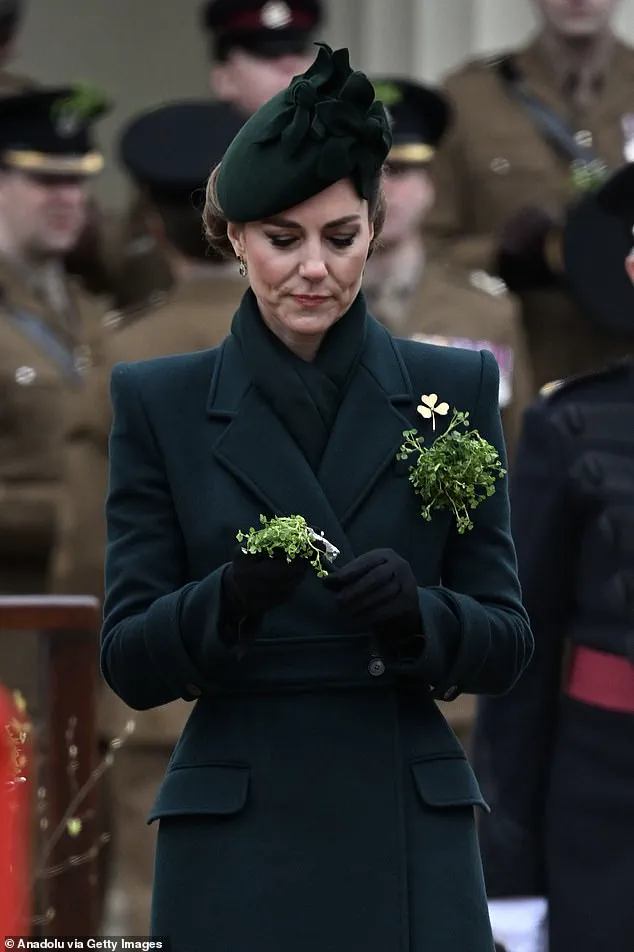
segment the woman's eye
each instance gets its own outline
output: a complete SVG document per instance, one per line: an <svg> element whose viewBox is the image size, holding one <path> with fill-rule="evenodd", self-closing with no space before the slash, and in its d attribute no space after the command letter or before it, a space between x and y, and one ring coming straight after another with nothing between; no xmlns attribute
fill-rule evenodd
<svg viewBox="0 0 634 952"><path fill-rule="evenodd" d="M296 241L296 237L291 237L276 235L269 235L268 237L271 243L274 247L281 248L288 248Z"/></svg>
<svg viewBox="0 0 634 952"><path fill-rule="evenodd" d="M343 248L350 247L353 243L357 236L356 232L355 234L344 236L333 236L330 240L333 245L337 248Z"/></svg>

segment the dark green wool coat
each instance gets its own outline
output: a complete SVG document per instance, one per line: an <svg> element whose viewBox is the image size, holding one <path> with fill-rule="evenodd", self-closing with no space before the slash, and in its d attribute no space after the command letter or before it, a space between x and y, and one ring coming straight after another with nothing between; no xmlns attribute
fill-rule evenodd
<svg viewBox="0 0 634 952"><path fill-rule="evenodd" d="M119 366L114 370L105 616L102 638L102 670L109 685L133 708L146 709L183 697L196 702L150 816L159 825L152 932L169 936L178 952L493 952L475 825L474 806L487 808L463 751L433 699L509 690L529 661L533 640L520 596L505 483L475 513L475 530L459 537L448 512L437 512L430 524L423 520L403 462L395 461L403 430L415 426L430 440L433 426L415 413L421 394L432 393L471 414L471 423L504 454L499 416L497 366L492 355L397 341L370 319L364 351L345 396L317 477L248 379L234 338L213 351ZM302 514L341 549L340 565L375 547L392 547L410 562L420 587L420 608L428 647L418 659L389 661L383 676L370 674L369 633L356 631L337 614L333 597L311 573L289 603L268 615L243 656L224 647L217 634L222 572L234 549L236 531L258 525L260 514ZM184 646L198 638L207 662L197 668Z"/></svg>

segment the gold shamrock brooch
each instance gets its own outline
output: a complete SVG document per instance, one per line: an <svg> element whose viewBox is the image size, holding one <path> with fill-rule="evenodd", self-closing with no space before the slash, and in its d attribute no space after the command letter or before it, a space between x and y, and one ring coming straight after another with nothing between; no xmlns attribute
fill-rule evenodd
<svg viewBox="0 0 634 952"><path fill-rule="evenodd" d="M438 395L433 393L429 395L421 395L421 404L417 407L417 411L423 418L432 420L432 427L434 431L436 427L436 415L444 416L448 414L449 410L449 405L445 402L438 403Z"/></svg>

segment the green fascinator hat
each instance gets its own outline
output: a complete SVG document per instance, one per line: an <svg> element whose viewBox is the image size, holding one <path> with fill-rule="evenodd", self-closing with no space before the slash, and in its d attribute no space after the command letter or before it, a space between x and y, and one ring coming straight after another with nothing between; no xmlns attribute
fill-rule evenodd
<svg viewBox="0 0 634 952"><path fill-rule="evenodd" d="M361 198L369 199L392 143L389 118L384 106L376 99L373 86L364 73L350 69L348 49L333 51L326 44L318 44L320 48L315 61L305 73L294 78L288 87L265 104L246 122L225 153L218 174L216 185L217 199L228 221L242 223L272 217L307 200L341 179L350 178Z"/></svg>

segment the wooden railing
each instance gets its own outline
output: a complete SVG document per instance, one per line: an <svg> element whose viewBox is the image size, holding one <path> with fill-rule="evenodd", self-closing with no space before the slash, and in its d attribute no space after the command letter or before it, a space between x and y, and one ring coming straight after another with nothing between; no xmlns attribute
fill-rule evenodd
<svg viewBox="0 0 634 952"><path fill-rule="evenodd" d="M100 837L97 784L93 782L99 763L96 715L98 681L97 636L100 621L98 600L88 597L1 596L0 601L0 638L15 636L18 632L35 632L38 636L38 706L41 720L32 743L40 765L36 776L29 779L36 786L34 800L45 800L45 815L34 852L33 873L37 878L36 893L50 919L35 931L47 937L99 934L99 888L96 854ZM78 789L83 791L80 803L74 804Z"/></svg>

